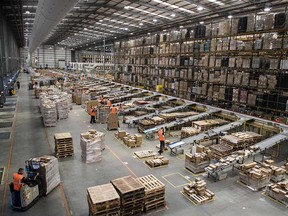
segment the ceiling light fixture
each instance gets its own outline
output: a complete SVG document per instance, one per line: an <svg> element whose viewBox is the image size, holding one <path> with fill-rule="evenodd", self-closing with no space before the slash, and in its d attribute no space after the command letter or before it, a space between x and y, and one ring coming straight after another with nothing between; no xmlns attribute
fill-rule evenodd
<svg viewBox="0 0 288 216"><path fill-rule="evenodd" d="M30 14L30 11L25 11L25 14Z"/></svg>
<svg viewBox="0 0 288 216"><path fill-rule="evenodd" d="M124 9L128 10L129 8L130 10L130 6L125 6Z"/></svg>
<svg viewBox="0 0 288 216"><path fill-rule="evenodd" d="M173 19L162 15L160 15L158 14L153 12L149 12L149 11L138 8L137 8L130 6L128 7L131 8L131 9L139 11L144 13L149 14L163 18L170 20Z"/></svg>
<svg viewBox="0 0 288 216"><path fill-rule="evenodd" d="M157 19L153 19L153 22L157 22L158 20Z"/></svg>
<svg viewBox="0 0 288 216"><path fill-rule="evenodd" d="M231 19L232 19L233 16L232 15L228 15L228 18Z"/></svg>
<svg viewBox="0 0 288 216"><path fill-rule="evenodd" d="M204 8L201 6L197 6L197 10L200 11L202 11Z"/></svg>
<svg viewBox="0 0 288 216"><path fill-rule="evenodd" d="M89 30L86 28L84 28L84 30Z"/></svg>
<svg viewBox="0 0 288 216"><path fill-rule="evenodd" d="M143 23L139 23L140 26L143 26Z"/></svg>
<svg viewBox="0 0 288 216"><path fill-rule="evenodd" d="M169 6L169 7L183 11L191 14L193 14L196 12L183 8L182 8L178 6L165 2L164 2L160 0L153 0L154 2L165 5L165 6Z"/></svg>
<svg viewBox="0 0 288 216"><path fill-rule="evenodd" d="M198 23L202 24L200 25L204 24L204 21L202 21Z"/></svg>
<svg viewBox="0 0 288 216"><path fill-rule="evenodd" d="M174 17L177 15L174 13L173 13L169 16Z"/></svg>
<svg viewBox="0 0 288 216"><path fill-rule="evenodd" d="M266 3L264 9L265 12L269 12L271 9L271 8L269 3Z"/></svg>

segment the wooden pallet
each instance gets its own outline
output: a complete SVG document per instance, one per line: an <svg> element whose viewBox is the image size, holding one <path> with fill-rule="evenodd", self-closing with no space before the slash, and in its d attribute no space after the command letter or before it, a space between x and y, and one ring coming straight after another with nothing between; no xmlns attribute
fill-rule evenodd
<svg viewBox="0 0 288 216"><path fill-rule="evenodd" d="M121 199L122 198L126 197L130 197L134 195L135 194L144 194L144 188L136 179L131 176L127 176L125 177L116 179L111 181L111 182L116 189L120 194Z"/></svg>
<svg viewBox="0 0 288 216"><path fill-rule="evenodd" d="M138 181L144 186L145 190L145 195L153 194L154 195L155 193L162 192L165 190L165 185L153 175L151 174L149 175L137 178Z"/></svg>
<svg viewBox="0 0 288 216"><path fill-rule="evenodd" d="M165 207L165 200L161 200L157 201L152 204L146 204L144 207L144 211L147 212L153 209L157 209L163 207Z"/></svg>
<svg viewBox="0 0 288 216"><path fill-rule="evenodd" d="M75 155L73 154L57 154L56 152L56 157L59 158L70 157Z"/></svg>
<svg viewBox="0 0 288 216"><path fill-rule="evenodd" d="M143 151L138 151L133 153L137 156L137 157L141 159L146 158L153 157L157 155L157 153L151 150L145 150Z"/></svg>

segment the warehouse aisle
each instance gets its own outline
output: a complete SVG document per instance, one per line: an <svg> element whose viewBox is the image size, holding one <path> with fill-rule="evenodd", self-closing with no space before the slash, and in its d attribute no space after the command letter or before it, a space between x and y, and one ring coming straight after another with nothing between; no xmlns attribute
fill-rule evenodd
<svg viewBox="0 0 288 216"><path fill-rule="evenodd" d="M281 216L287 215L288 209L274 203L259 192L254 192L237 183L238 176L230 173L228 179L220 182L215 182L205 176L203 177L207 182L208 188L216 194L216 199L212 202L200 206L196 206L186 199L180 192L185 185L195 178L193 174L184 169L184 161L182 156L174 157L170 157L169 153L165 151L164 155L170 160L170 164L166 167L152 169L145 165L143 160L137 159L134 155L135 151L151 149L156 150L155 145L158 144L158 140L152 141L144 140L142 147L129 149L118 141L114 136L115 131L106 131L106 124L89 124L90 118L81 106L74 105L70 113L68 119L58 121L56 127L52 127L44 128L37 104L37 101L34 96L34 91L28 91L27 87L29 76L21 73L20 78L22 85L19 95L13 153L9 175L9 181L13 172L19 168L24 166L24 161L30 157L41 156L46 154L54 155L54 133L69 132L73 135L74 153L76 154L72 157L63 158L59 159L59 165L62 184L46 197L44 197L34 206L29 211L20 214L26 216L45 215L49 216L55 215L60 216L71 215L84 216L88 215L88 207L86 195L86 191L87 187L108 183L110 180L128 175L137 176L142 176L150 174L154 175L166 185L166 193L165 198L167 202L167 207L160 209L151 211L146 215L184 215L192 215L211 216L230 215L232 211L235 216L240 216L244 214L253 216L276 215ZM106 148L103 152L103 157L101 162L90 164L83 163L81 159L80 138L80 133L85 132L90 128L106 133L105 140ZM19 213L13 212L9 206L9 193L7 193L5 204L5 215L15 215ZM136 129L127 127L121 123L121 127L132 134L136 133ZM9 151L9 147L4 155L0 154L8 159ZM3 186L0 187L1 196L3 197ZM64 198L65 194L68 202L67 206Z"/></svg>
<svg viewBox="0 0 288 216"><path fill-rule="evenodd" d="M16 114L14 136L14 143L12 138L11 146L13 146L12 158L10 158L11 166L9 170L9 174L8 183L12 181L12 176L14 172L17 172L18 168L26 166L24 161L32 157L52 154L47 144L42 121L36 101L34 98L34 91L28 91L28 83L31 76L21 73L18 79L21 83L21 87L18 96L18 104L16 110ZM50 216L61 215L65 215L65 209L61 197L59 188L55 188L49 196L41 198L32 208L25 212L21 213L21 215L36 215L45 215ZM10 206L10 192L6 189L6 197L4 207L1 212L6 216L18 215L19 213L12 210ZM10 144L5 147L3 153L1 147L1 156L4 155L7 162L6 167L9 167L9 158ZM4 195L4 187L2 184L0 193L2 201Z"/></svg>

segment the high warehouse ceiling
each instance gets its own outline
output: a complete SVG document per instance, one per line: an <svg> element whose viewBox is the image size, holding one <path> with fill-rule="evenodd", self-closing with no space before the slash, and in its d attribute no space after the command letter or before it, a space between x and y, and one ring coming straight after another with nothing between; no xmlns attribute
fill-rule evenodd
<svg viewBox="0 0 288 216"><path fill-rule="evenodd" d="M214 20L220 17L235 16L251 12L264 12L265 7L267 13L270 8L274 9L287 7L288 0L200 0L202 1L194 0L80 0L68 13L63 14L61 22L55 23L53 30L43 38L40 38L42 43L48 45L53 45L57 44L74 48L83 48L103 41L103 39L110 40L121 38L133 35L145 34L149 32L155 32L163 29L188 25L190 24ZM37 12L40 8L37 9L38 0L1 0L0 5L6 16L11 23L20 46L25 45L25 39L29 42L33 29L33 25ZM44 0L45 3L53 0Z"/></svg>

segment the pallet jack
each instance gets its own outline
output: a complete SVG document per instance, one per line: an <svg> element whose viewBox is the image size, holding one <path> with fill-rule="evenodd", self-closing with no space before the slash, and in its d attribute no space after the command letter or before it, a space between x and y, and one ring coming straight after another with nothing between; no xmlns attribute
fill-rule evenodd
<svg viewBox="0 0 288 216"><path fill-rule="evenodd" d="M41 197L45 195L46 189L45 191L44 185L45 185L43 176L41 172L41 169L40 162L36 162L31 159L26 161L25 162L25 169L27 173L27 177L21 182L23 182L23 186L21 187L20 194L21 206L14 206L14 186L12 181L9 185L9 186L11 197L11 206L13 210L20 211L25 211L27 210L35 204Z"/></svg>

